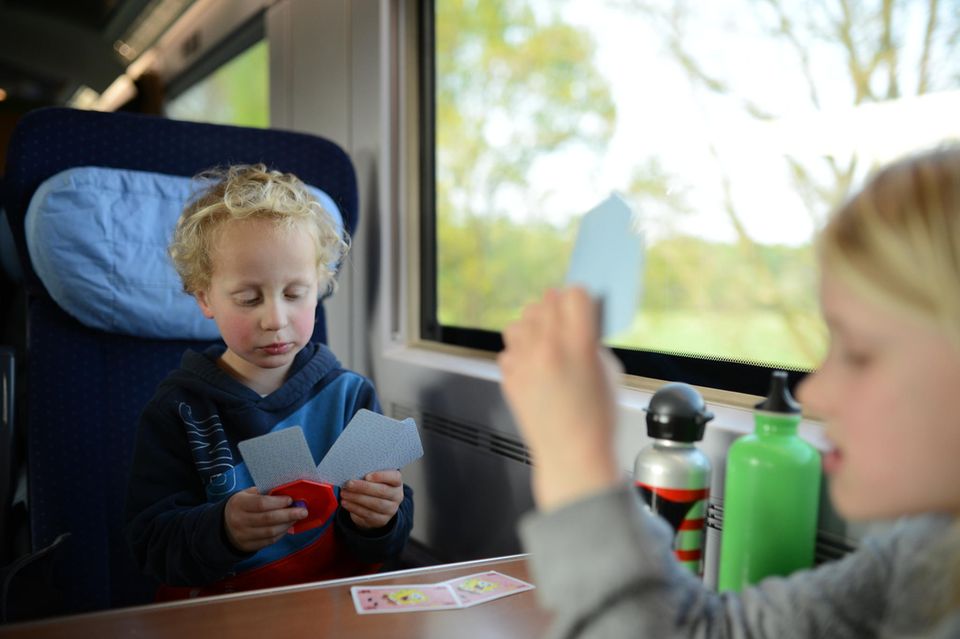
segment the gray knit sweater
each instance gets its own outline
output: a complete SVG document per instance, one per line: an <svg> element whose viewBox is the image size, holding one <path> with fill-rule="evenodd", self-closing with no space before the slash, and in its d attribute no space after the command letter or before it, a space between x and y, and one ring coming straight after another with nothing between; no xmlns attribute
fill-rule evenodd
<svg viewBox="0 0 960 639"><path fill-rule="evenodd" d="M738 595L714 593L671 559L669 526L646 511L635 491L625 485L548 513L529 514L521 524L521 535L531 558L533 574L542 606L555 613L552 637L665 639L676 637L705 639L814 638L846 639L924 637L939 639L960 638L960 610L951 609L952 585L950 570L960 556L958 536L946 534L955 520L946 516L926 516L903 520L881 535L866 539L858 550L842 560L784 578L770 578Z"/></svg>

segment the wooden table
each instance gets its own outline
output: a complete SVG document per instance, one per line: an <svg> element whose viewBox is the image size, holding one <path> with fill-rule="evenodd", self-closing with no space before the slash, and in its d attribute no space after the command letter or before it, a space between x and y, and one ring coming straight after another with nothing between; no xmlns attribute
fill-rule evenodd
<svg viewBox="0 0 960 639"><path fill-rule="evenodd" d="M350 587L354 585L411 584L428 584L487 570L495 570L531 583L525 555L451 564L294 586L64 617L43 621L0 626L0 637L31 639L58 637L110 638L115 637L158 637L224 639L279 637L285 639L357 638L426 639L517 638L532 639L543 634L549 623L549 615L537 606L535 591L529 591L459 610L414 612L391 614L357 615L351 598Z"/></svg>

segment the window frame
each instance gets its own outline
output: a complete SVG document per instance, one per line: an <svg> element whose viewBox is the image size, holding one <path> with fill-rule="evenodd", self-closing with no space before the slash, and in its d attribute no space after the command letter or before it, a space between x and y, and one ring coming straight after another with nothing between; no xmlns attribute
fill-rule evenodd
<svg viewBox="0 0 960 639"><path fill-rule="evenodd" d="M467 327L441 325L437 316L437 290L438 264L437 258L436 151L435 3L441 0L429 0L419 3L418 49L420 146L420 229L419 236L420 256L419 283L420 289L419 336L420 340L496 353L503 349L502 333ZM611 348L628 375L667 381L678 381L697 386L763 397L767 394L772 371L786 370L791 391L807 375L808 371L762 365L729 359L700 357L635 349Z"/></svg>
<svg viewBox="0 0 960 639"><path fill-rule="evenodd" d="M267 37L264 13L259 12L213 46L198 59L166 83L164 94L164 104L175 99L211 75L223 66Z"/></svg>

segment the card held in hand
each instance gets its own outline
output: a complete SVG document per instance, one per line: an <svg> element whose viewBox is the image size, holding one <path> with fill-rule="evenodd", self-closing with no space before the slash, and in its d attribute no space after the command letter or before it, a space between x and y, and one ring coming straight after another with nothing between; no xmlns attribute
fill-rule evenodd
<svg viewBox="0 0 960 639"><path fill-rule="evenodd" d="M304 436L303 429L299 426L293 426L239 442L238 448L247 467L260 493L265 494L276 487L300 479L321 482L314 460Z"/></svg>
<svg viewBox="0 0 960 639"><path fill-rule="evenodd" d="M416 424L411 418L399 421L365 409L360 409L348 424L323 459L317 469L320 480L338 486L351 479L359 479L371 472L380 470L399 469L423 455L423 450Z"/></svg>
<svg viewBox="0 0 960 639"><path fill-rule="evenodd" d="M603 311L600 322L601 336L608 337L630 328L639 308L643 284L645 234L635 227L633 212L627 202L618 195L613 194L596 207L584 215L580 222L566 277L566 284L583 286L597 300L602 302Z"/></svg>

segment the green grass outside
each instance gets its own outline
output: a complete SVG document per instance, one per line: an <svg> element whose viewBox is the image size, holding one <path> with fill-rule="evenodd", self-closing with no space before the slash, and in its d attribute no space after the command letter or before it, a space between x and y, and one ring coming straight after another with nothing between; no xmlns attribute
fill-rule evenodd
<svg viewBox="0 0 960 639"><path fill-rule="evenodd" d="M645 311L638 314L630 328L610 338L607 343L613 346L734 360L795 369L812 369L817 366L826 349L826 332L820 317L815 313L794 317L797 338L790 330L783 314L773 311L763 311L724 313L681 310L677 311Z"/></svg>

